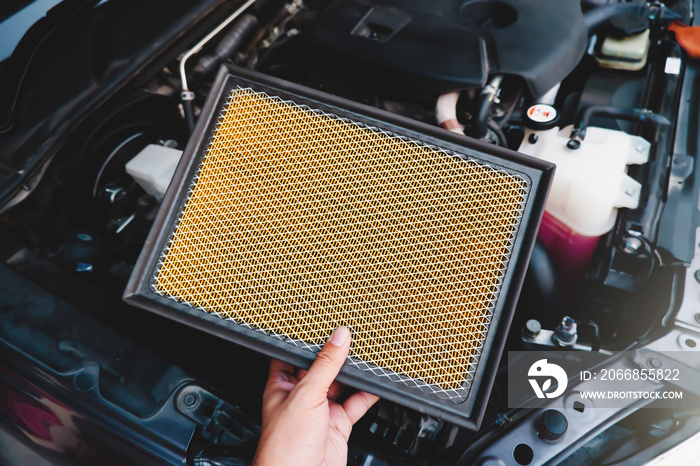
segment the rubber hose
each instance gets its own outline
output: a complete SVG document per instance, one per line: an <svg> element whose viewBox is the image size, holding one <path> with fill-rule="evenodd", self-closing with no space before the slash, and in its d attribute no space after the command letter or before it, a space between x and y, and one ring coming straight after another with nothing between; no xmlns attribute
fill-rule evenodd
<svg viewBox="0 0 700 466"><path fill-rule="evenodd" d="M479 139L482 139L486 137L488 133L488 124L491 108L493 103L492 96L488 94L480 94L479 101L477 108L477 113L472 130L472 136Z"/></svg>
<svg viewBox="0 0 700 466"><path fill-rule="evenodd" d="M539 319L547 322L557 320L562 308L560 277L548 251L541 241L537 239L529 262L529 266L523 287L523 297L527 300L526 307L533 309L537 309Z"/></svg>
<svg viewBox="0 0 700 466"><path fill-rule="evenodd" d="M479 139L484 139L488 134L488 125L490 118L491 109L494 102L494 98L497 96L502 80L502 76L495 76L485 88L483 88L478 98L476 110L475 112L476 116L474 119L470 133L471 136Z"/></svg>
<svg viewBox="0 0 700 466"><path fill-rule="evenodd" d="M619 14L626 13L638 14L641 15L648 16L650 10L645 5L626 3L618 3L592 9L584 14L584 22L589 35L591 35L598 31L600 28L608 23L610 19Z"/></svg>
<svg viewBox="0 0 700 466"><path fill-rule="evenodd" d="M206 75L213 71L220 63L229 58L237 51L242 44L244 40L258 25L258 21L256 17L250 14L244 14L235 24L229 32L223 37L214 50L213 54L203 56L199 60L193 70L193 74L201 76Z"/></svg>
<svg viewBox="0 0 700 466"><path fill-rule="evenodd" d="M645 109L636 109L622 108L610 106L588 106L579 111L576 117L573 130L571 136L572 139L577 137L581 139L585 138L587 129L590 124L591 119L595 116L604 116L622 120L644 122L650 122L658 126L670 126L671 122L664 115L657 114Z"/></svg>
<svg viewBox="0 0 700 466"><path fill-rule="evenodd" d="M194 114L191 100L183 100L183 107L186 121L189 133L192 134L194 127Z"/></svg>

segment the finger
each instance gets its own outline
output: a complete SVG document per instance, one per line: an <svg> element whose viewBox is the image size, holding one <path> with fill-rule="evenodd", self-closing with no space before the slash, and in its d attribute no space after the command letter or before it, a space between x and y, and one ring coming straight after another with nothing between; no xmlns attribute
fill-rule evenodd
<svg viewBox="0 0 700 466"><path fill-rule="evenodd" d="M280 360L272 359L270 364L269 375L270 380L275 374L282 373L294 374L296 368L292 365L281 361Z"/></svg>
<svg viewBox="0 0 700 466"><path fill-rule="evenodd" d="M292 390L299 382L299 379L294 375L288 374L284 372L280 372L275 374L269 379L265 389L268 390L274 390L280 388L288 392Z"/></svg>
<svg viewBox="0 0 700 466"><path fill-rule="evenodd" d="M336 403L331 401L329 404L330 426L338 432L345 440L347 442L351 434L353 425L350 421L342 405Z"/></svg>
<svg viewBox="0 0 700 466"><path fill-rule="evenodd" d="M354 424L379 400L379 397L368 393L360 391L352 395L343 403L343 407L351 423Z"/></svg>
<svg viewBox="0 0 700 466"><path fill-rule="evenodd" d="M345 389L345 386L337 382L333 382L329 388L327 395L327 398L333 401L335 401L341 396Z"/></svg>
<svg viewBox="0 0 700 466"><path fill-rule="evenodd" d="M334 381L328 389L327 398L335 402L341 394L342 394L346 387L339 383ZM296 375L299 379L297 381L301 380L308 371L306 370L297 368Z"/></svg>
<svg viewBox="0 0 700 466"><path fill-rule="evenodd" d="M347 327L338 327L333 333L328 341L317 355L315 360L307 372L302 379L298 386L312 387L326 393L337 376L349 352L350 342L351 338L350 331Z"/></svg>
<svg viewBox="0 0 700 466"><path fill-rule="evenodd" d="M295 387L299 380L294 374L293 376L294 366L278 360L272 360L270 365L269 376L265 388L263 396L263 404L269 406L275 406L286 398L289 392Z"/></svg>
<svg viewBox="0 0 700 466"><path fill-rule="evenodd" d="M270 366L269 374L265 390L273 389L280 386L285 386L290 383L295 384L300 380L293 374L294 370L294 366L277 360L272 360Z"/></svg>

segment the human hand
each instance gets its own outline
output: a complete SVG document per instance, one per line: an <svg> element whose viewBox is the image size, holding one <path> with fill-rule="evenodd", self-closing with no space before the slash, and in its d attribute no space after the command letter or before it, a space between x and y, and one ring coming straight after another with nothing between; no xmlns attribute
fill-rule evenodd
<svg viewBox="0 0 700 466"><path fill-rule="evenodd" d="M355 393L342 403L335 402L345 388L334 381L340 370L349 352L351 336L348 327L338 327L307 372L291 365L275 360L271 363L268 381L263 396L263 418L260 442L253 463L257 466L297 465L323 465L328 466L343 465L347 464L347 444L352 427L379 398L363 391Z"/></svg>

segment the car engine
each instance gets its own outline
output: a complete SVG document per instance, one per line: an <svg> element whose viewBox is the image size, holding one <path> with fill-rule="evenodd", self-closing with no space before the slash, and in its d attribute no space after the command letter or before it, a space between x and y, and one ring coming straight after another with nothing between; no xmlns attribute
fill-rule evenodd
<svg viewBox="0 0 700 466"><path fill-rule="evenodd" d="M548 401L539 409L512 409L507 402L508 351L528 350L594 352L603 355L611 368L634 367L634 362L613 355L621 352L693 351L700 342L700 315L697 310L700 262L697 156L698 95L693 86L699 71L677 41L670 24L692 22L694 5L689 1L543 0L307 0L211 1L192 14L190 1L168 12L167 6L137 20L127 3L112 0L66 13L72 25L92 16L116 19L119 29L92 29L94 47L103 46L111 55L51 50L50 42L40 46L35 61L6 86L16 85L16 99L0 111L0 253L5 265L135 342L118 361L91 331L71 330L70 319L51 314L14 313L0 318L0 337L62 373L88 360L99 366L102 397L145 419L167 398L166 375L198 382L228 420L223 424L203 421L188 446L188 464L235 464L225 458L247 455L253 447L268 359L254 352L125 305L121 298L183 152L190 140L222 66L240 67L440 128L445 131L517 152L557 165L535 244L480 429L473 431L382 399L354 428L350 443L349 464L360 466L399 464L639 464L696 434L700 418L697 411L642 409L647 403L628 403L618 409L585 409ZM122 65L135 60L136 45L153 40L158 21L176 23L179 32L148 54L118 85L91 101L85 96ZM141 346L179 367L165 375L150 370L161 364L138 356ZM564 413L566 436L552 434L547 412ZM90 70L49 84L50 76L67 66ZM230 435L238 419L250 435ZM66 30L66 44L83 42ZM39 295L30 287L11 296ZM685 363L693 368L700 377L700 363Z"/></svg>

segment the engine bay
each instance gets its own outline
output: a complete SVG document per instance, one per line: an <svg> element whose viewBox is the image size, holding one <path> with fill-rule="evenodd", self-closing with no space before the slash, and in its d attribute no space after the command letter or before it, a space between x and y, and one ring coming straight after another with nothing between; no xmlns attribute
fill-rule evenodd
<svg viewBox="0 0 700 466"><path fill-rule="evenodd" d="M45 139L51 148L40 162L20 150L30 137L19 128L36 116L29 111L12 113L0 135L8 141L0 157L7 187L0 209L0 256L5 264L73 305L179 367L257 421L267 359L251 351L173 323L166 324L122 303L121 297L197 121L206 116L204 109L221 66L233 65L387 112L557 165L556 171L503 352L533 349L612 353L635 350L692 350L700 340L700 319L696 313L700 253L696 233L700 220L694 158L697 135L692 86L697 74L669 27L674 21L691 24L693 4L681 0L660 2L589 0L441 0L432 2L385 0L262 0L243 3L225 2L197 16L146 66L94 106L59 137ZM523 434L541 430L541 411L509 409L506 397L507 356L500 359L481 427L475 432L388 401L381 401L352 431L349 465L428 464L536 464L553 461L571 464L610 463L677 443L688 437L700 418L699 412L646 410L632 404L613 412L588 415L563 443ZM20 348L41 337L44 353L81 355L96 362L108 376L104 392L113 395L125 384L137 386L146 369L138 363L110 362L109 351L75 350L96 345L87 333L56 337L47 322L12 314L0 328L0 335ZM167 396L156 379L139 388L135 410L144 417ZM202 429L192 444L190 463L232 440ZM40 98L40 91L19 93L18 108ZM119 6L107 2L99 8L126 16ZM94 62L94 74L106 73L108 63ZM23 340L16 336L18 327L34 329ZM231 371L247 375L236 381L227 375ZM182 348L182 339L194 340L193 348ZM83 341L66 349L66 339ZM630 363L610 357L610 365Z"/></svg>

